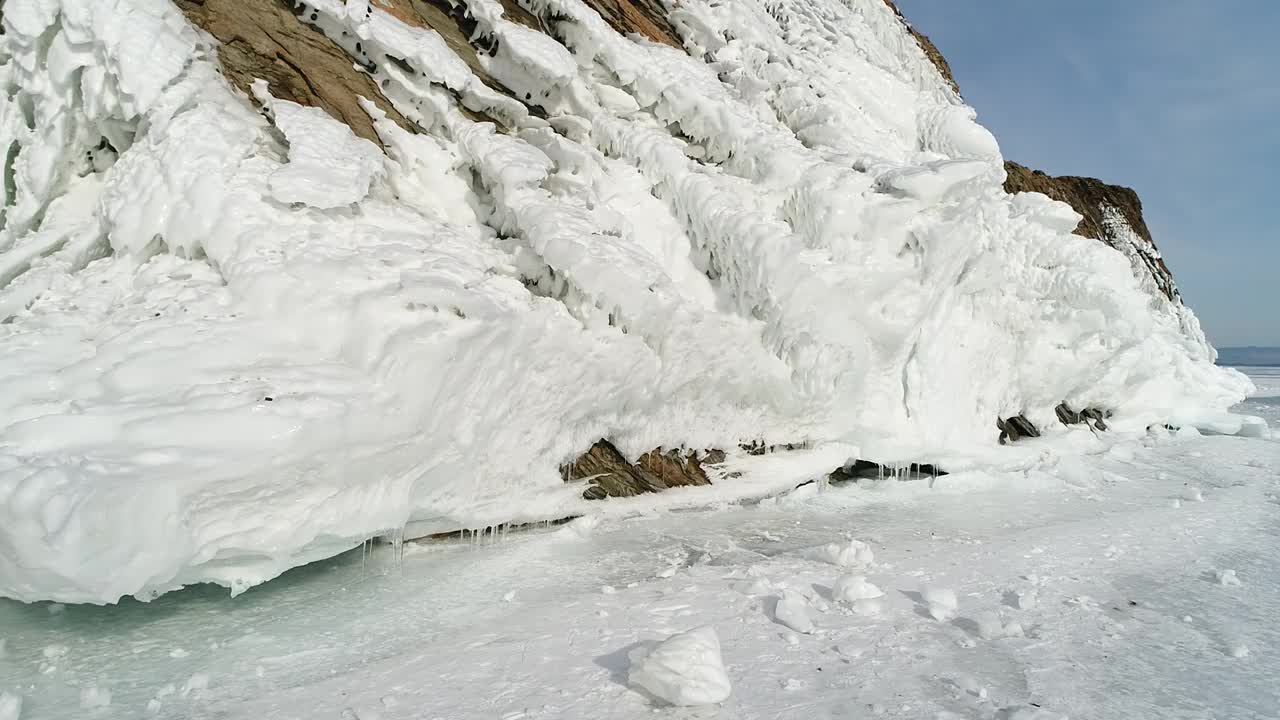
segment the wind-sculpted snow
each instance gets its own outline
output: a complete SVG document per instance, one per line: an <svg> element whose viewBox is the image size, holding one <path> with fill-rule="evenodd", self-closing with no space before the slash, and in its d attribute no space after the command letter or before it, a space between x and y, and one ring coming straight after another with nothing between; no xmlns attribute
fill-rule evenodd
<svg viewBox="0 0 1280 720"><path fill-rule="evenodd" d="M1244 377L1216 367L1189 309L1155 301L1137 282L1124 253L1070 234L1072 211L1039 195L1005 195L1000 152L882 0L686 1L670 15L689 52L620 35L579 0L530 0L551 35L507 21L493 0L472 0L467 11L498 49L479 60L505 91L487 87L433 30L410 25L365 0L314 0L300 16L364 63L388 100L421 131L410 133L367 102L381 149L322 111L263 94L241 96L219 74L211 41L166 0L8 0L0 44L0 147L5 153L5 204L0 239L0 595L103 603L211 580L239 592L293 567L413 523L446 530L590 512L556 470L603 437L633 456L655 447L734 448L745 442L851 445L881 462L997 453L995 418L1021 414L1050 427L1057 403L1113 409L1113 429L1215 421L1249 389Z"/></svg>

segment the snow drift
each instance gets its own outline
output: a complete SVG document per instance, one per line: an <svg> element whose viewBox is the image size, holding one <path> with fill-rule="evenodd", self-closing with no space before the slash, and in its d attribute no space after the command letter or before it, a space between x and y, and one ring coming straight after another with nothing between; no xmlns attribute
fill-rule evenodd
<svg viewBox="0 0 1280 720"><path fill-rule="evenodd" d="M526 0L547 33L510 20L494 0L466 2L490 86L438 34L367 0L313 0L296 6L299 22L349 53L384 97L362 100L376 137L364 138L323 109L272 96L268 82L239 93L220 72L213 40L167 0L7 0L0 46L0 151L4 152L5 205L0 220L0 596L101 603L212 581L237 591L415 520L465 528L560 514L581 500L556 469L602 437L634 455L655 447L732 448L743 442L851 444L878 460L940 457L995 445L995 419L1020 413L1049 426L1057 403L1111 408L1120 429L1218 416L1249 389L1244 377L1218 367L1190 312L1139 282L1125 253L1070 233L1079 218L1068 206L1035 194L1006 195L1001 152L883 0L683 0L668 14L685 50L618 33L581 0Z"/></svg>

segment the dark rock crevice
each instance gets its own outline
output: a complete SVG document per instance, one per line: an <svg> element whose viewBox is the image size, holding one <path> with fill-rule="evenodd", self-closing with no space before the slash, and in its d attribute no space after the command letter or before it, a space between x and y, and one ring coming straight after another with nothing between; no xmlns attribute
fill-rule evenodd
<svg viewBox="0 0 1280 720"><path fill-rule="evenodd" d="M911 479L922 478L934 478L947 475L946 471L931 463L884 464L864 459L858 459L843 467L836 469L828 475L828 480L833 483L854 482L861 480L877 480L889 478Z"/></svg>
<svg viewBox="0 0 1280 720"><path fill-rule="evenodd" d="M1111 417L1111 412L1092 407L1079 411L1072 410L1065 402L1059 404L1054 410L1060 422L1065 425L1086 424L1090 429L1104 431L1108 429L1104 419Z"/></svg>
<svg viewBox="0 0 1280 720"><path fill-rule="evenodd" d="M997 418L996 425L1000 432L999 439L1000 444L1016 442L1022 439L1040 437L1038 427L1022 414L1007 418Z"/></svg>

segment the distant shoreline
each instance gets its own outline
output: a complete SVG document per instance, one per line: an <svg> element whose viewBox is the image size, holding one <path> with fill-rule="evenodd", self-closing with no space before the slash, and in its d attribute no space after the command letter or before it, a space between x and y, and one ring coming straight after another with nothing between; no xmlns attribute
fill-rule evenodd
<svg viewBox="0 0 1280 720"><path fill-rule="evenodd" d="M1272 368L1280 367L1280 347L1271 347L1253 346L1251 347L1228 347L1218 348L1217 364L1221 366Z"/></svg>

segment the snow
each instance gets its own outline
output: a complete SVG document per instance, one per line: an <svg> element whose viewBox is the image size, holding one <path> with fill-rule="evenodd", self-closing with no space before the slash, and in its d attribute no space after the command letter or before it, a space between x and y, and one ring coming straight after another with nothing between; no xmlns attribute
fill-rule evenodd
<svg viewBox="0 0 1280 720"><path fill-rule="evenodd" d="M383 173L385 157L374 143L355 136L347 126L334 122L325 111L274 98L268 93L266 81L258 80L253 88L256 97L271 114L273 123L283 134L288 143L288 162L272 173L267 182L271 197L283 203L300 203L323 210L345 207L358 202L367 196L371 183Z"/></svg>
<svg viewBox="0 0 1280 720"><path fill-rule="evenodd" d="M671 15L689 52L620 36L579 0L533 0L526 8L556 28L555 39L512 23L492 0L465 3L479 33L501 40L485 69L547 116L484 84L435 32L406 25L373 1L312 0L307 18L355 57L357 41L377 86L423 133L413 135L374 112L381 149L320 111L266 95L238 96L219 75L208 42L168 0L8 0L0 51L0 146L13 147L13 190L0 234L0 596L31 602L111 603L213 582L238 595L297 566L337 555L378 536L401 537L595 514L612 516L773 496L857 458L1031 471L1046 453L1070 457L1096 441L1085 429L1057 426L1054 406L1106 407L1116 436L1144 438L1151 423L1263 438L1270 429L1226 412L1252 389L1244 375L1217 366L1191 311L1153 296L1131 253L1069 234L1065 207L1041 197L1005 195L999 148L881 0L684 1ZM618 503L586 503L557 469L603 437L633 457L657 447L732 451L713 487ZM1047 432L1025 448L1000 448L994 420L1023 412ZM801 452L755 457L734 450L747 441L804 446Z"/></svg>
<svg viewBox="0 0 1280 720"><path fill-rule="evenodd" d="M731 695L731 686L721 658L720 644L714 628L707 626L674 635L650 648L636 648L631 657L631 667L628 674L629 682L667 703L684 706L721 703Z"/></svg>

